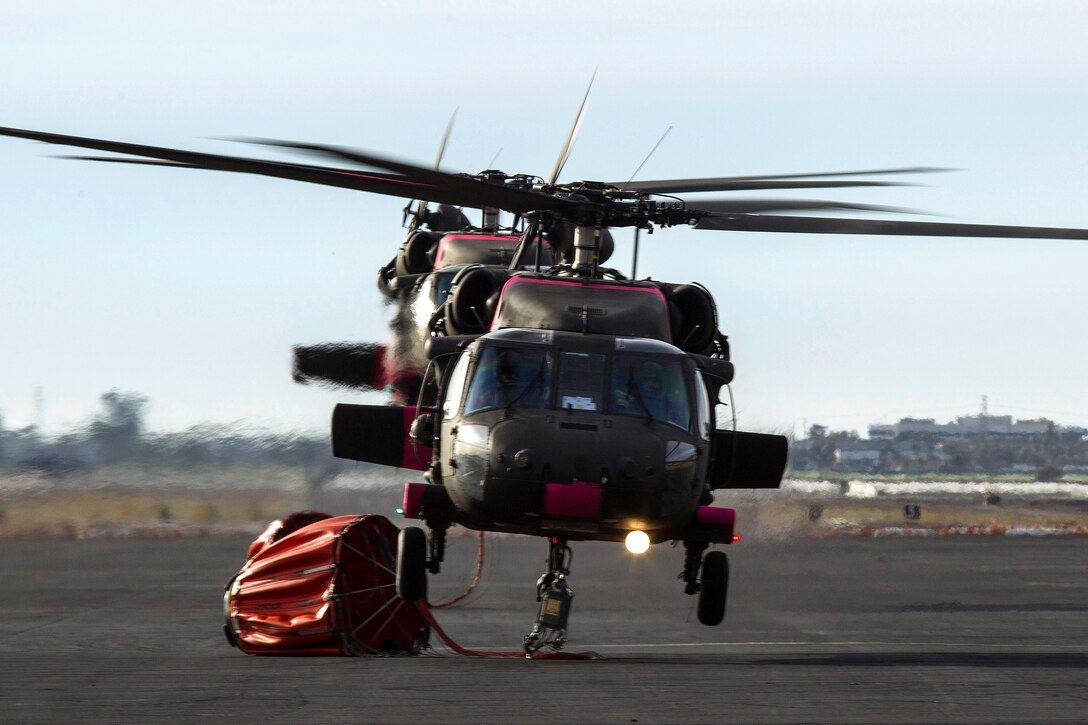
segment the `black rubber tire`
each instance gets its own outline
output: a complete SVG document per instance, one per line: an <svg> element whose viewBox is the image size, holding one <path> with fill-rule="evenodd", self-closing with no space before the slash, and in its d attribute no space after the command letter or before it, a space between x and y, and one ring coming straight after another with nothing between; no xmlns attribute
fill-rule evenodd
<svg viewBox="0 0 1088 725"><path fill-rule="evenodd" d="M425 531L418 527L407 527L399 532L396 571L396 589L398 596L407 601L412 602L425 598L427 586L426 564L427 560L427 540Z"/></svg>
<svg viewBox="0 0 1088 725"><path fill-rule="evenodd" d="M700 588L698 603L698 618L701 623L708 626L717 626L723 621L725 612L728 587L729 571L728 559L725 553L720 551L710 551L704 558L702 565Z"/></svg>
<svg viewBox="0 0 1088 725"><path fill-rule="evenodd" d="M230 615L232 602L232 587L238 575L234 575L227 583L225 587L223 599L224 619L223 631L229 644L233 647L238 647L237 638L233 630L233 623Z"/></svg>

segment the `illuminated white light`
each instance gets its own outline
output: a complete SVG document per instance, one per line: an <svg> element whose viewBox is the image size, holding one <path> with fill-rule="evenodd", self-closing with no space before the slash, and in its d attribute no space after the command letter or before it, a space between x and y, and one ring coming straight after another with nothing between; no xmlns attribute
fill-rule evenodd
<svg viewBox="0 0 1088 725"><path fill-rule="evenodd" d="M640 530L634 530L629 533L625 540L625 545L628 551L634 554L643 554L649 549L650 543L649 536L644 532Z"/></svg>

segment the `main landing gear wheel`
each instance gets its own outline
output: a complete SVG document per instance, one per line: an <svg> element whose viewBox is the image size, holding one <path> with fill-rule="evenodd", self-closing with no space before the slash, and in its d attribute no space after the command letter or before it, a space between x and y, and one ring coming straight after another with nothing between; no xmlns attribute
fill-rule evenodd
<svg viewBox="0 0 1088 725"><path fill-rule="evenodd" d="M407 527L399 532L396 569L396 589L398 596L407 601L412 602L425 598L427 585L427 539L425 531L418 527Z"/></svg>
<svg viewBox="0 0 1088 725"><path fill-rule="evenodd" d="M716 626L722 622L725 612L728 587L729 569L728 560L726 554L720 551L710 551L704 558L702 565L701 578L697 610L699 622L708 626Z"/></svg>

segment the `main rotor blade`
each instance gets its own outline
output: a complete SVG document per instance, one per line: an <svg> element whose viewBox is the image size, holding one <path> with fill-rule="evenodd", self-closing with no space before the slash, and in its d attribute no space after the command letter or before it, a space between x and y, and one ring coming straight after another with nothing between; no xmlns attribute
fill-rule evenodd
<svg viewBox="0 0 1088 725"><path fill-rule="evenodd" d="M450 138L454 124L459 108L457 108L451 116L444 132L436 158L433 170L437 171L440 169L440 165L445 153L449 138Z"/></svg>
<svg viewBox="0 0 1088 725"><path fill-rule="evenodd" d="M918 214L923 213L916 210L890 206L865 204L820 200L792 199L716 199L712 200L692 199L684 202L697 210L724 213L749 213L809 210L818 211L851 210L909 214Z"/></svg>
<svg viewBox="0 0 1088 725"><path fill-rule="evenodd" d="M57 158L69 160L80 160L111 163L120 163L136 165L157 166L177 168L186 168L207 170L203 167L196 165L187 163L141 158L132 158L103 156L81 155L56 155L52 158Z"/></svg>
<svg viewBox="0 0 1088 725"><path fill-rule="evenodd" d="M93 149L161 160L169 163L158 163L144 159L121 159L91 158L96 160L170 166L171 165L261 175L405 198L423 198L441 203L462 204L462 198L432 185L412 180L400 175L377 172L367 172L196 152L168 148L10 128L0 127L0 135L29 139L47 143Z"/></svg>
<svg viewBox="0 0 1088 725"><path fill-rule="evenodd" d="M929 222L782 216L767 216L746 214L724 215L713 214L697 221L694 226L699 229L763 232L924 236L1008 238L1088 239L1088 229L1037 227Z"/></svg>
<svg viewBox="0 0 1088 725"><path fill-rule="evenodd" d="M940 167L920 167L915 167L829 172L739 176L691 179L613 182L620 189L650 193L675 193L701 191L732 190L768 188L818 188L823 185L819 178L870 175L891 175L948 172L956 169ZM818 182L806 182L798 186L739 186L745 182L778 182L792 179L816 179ZM850 182L846 185L870 186L875 185L893 185L893 182Z"/></svg>
<svg viewBox="0 0 1088 725"><path fill-rule="evenodd" d="M456 108L451 115L446 128L443 134L434 164L434 170L438 171L445 153L448 141L451 135L454 124L459 108ZM423 224L427 216L428 209L426 201L421 201L417 203L413 229L416 229ZM411 204L405 210L406 215Z"/></svg>
<svg viewBox="0 0 1088 725"><path fill-rule="evenodd" d="M938 173L958 171L956 168L942 167L918 166L914 167L904 167L881 169L859 170L827 172L806 173L777 174L734 177L738 179L790 179L817 178L851 176L858 176L862 175L869 176L928 173Z"/></svg>
<svg viewBox="0 0 1088 725"><path fill-rule="evenodd" d="M239 138L235 141L293 149L395 172L416 182L456 195L461 201L447 201L455 206L494 207L515 213L525 213L541 210L559 211L581 205L569 200L525 190L510 188L480 180L464 174L457 175L429 169L410 163L398 161L359 150L336 146L267 139L255 139Z"/></svg>
<svg viewBox="0 0 1088 725"><path fill-rule="evenodd" d="M612 184L623 190L640 192L650 194L667 194L712 191L740 191L782 189L868 187L903 186L910 185L901 182L852 180L846 181L824 180L757 179L739 179L730 177L693 179L623 182Z"/></svg>
<svg viewBox="0 0 1088 725"><path fill-rule="evenodd" d="M575 138L582 122L585 109L596 74L596 70L594 70L571 128L565 141L548 182L551 186L555 184L572 150Z"/></svg>
<svg viewBox="0 0 1088 725"><path fill-rule="evenodd" d="M674 127L670 125L655 144L627 181L626 184L630 184L664 141L673 128Z"/></svg>

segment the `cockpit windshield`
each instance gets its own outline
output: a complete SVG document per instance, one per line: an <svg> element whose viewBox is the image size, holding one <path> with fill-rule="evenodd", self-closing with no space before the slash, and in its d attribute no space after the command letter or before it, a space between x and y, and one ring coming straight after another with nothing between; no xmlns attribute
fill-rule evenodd
<svg viewBox="0 0 1088 725"><path fill-rule="evenodd" d="M687 370L682 359L647 354L617 352L612 355L595 352L577 352L534 347L515 347L492 345L482 348L470 382L463 413L469 415L481 411L504 408L555 408L571 411L585 411L641 417L691 431L693 414Z"/></svg>
<svg viewBox="0 0 1088 725"><path fill-rule="evenodd" d="M618 414L642 416L659 421L663 421L687 431L691 427L691 410L682 361L617 354L612 364L610 412Z"/></svg>
<svg viewBox="0 0 1088 725"><path fill-rule="evenodd" d="M558 402L560 408L567 409L597 411L604 411L604 388L606 356L604 354L573 352L560 352L560 358Z"/></svg>
<svg viewBox="0 0 1088 725"><path fill-rule="evenodd" d="M464 410L466 415L483 410L513 406L525 408L548 407L552 382L552 355L548 350L491 346L484 348L472 380Z"/></svg>

